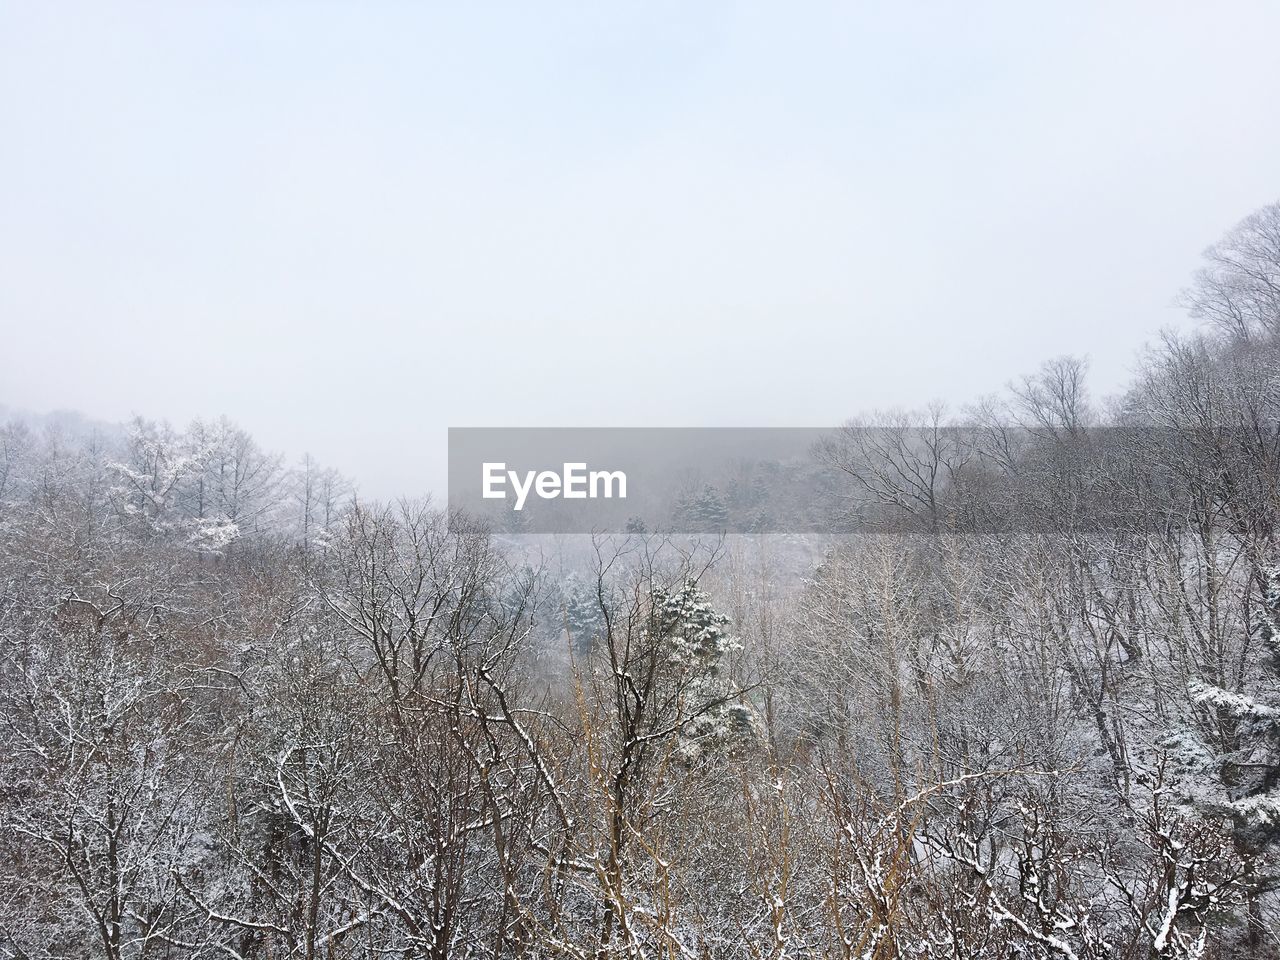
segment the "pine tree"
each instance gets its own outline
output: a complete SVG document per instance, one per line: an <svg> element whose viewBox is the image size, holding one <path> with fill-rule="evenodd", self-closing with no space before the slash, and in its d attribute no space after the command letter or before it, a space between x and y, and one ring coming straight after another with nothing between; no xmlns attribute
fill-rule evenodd
<svg viewBox="0 0 1280 960"><path fill-rule="evenodd" d="M570 573L561 585L560 590L563 604L564 624L568 632L573 652L576 656L588 655L606 628L605 621L595 587L584 583L575 574Z"/></svg>
<svg viewBox="0 0 1280 960"><path fill-rule="evenodd" d="M1267 587L1256 629L1263 646L1262 671L1249 692L1233 692L1196 677L1187 686L1193 702L1207 711L1210 719L1222 732L1221 741L1231 748L1219 752L1199 742L1209 763L1200 765L1213 775L1224 801L1215 804L1233 820L1236 831L1249 848L1259 851L1280 841L1280 665L1280 567L1267 572Z"/></svg>
<svg viewBox="0 0 1280 960"><path fill-rule="evenodd" d="M729 518L728 508L716 487L708 483L696 494L690 495L681 501L678 512L680 522L692 533L720 533L727 529Z"/></svg>
<svg viewBox="0 0 1280 960"><path fill-rule="evenodd" d="M729 631L730 620L716 611L708 596L692 579L677 591L660 593L655 599L658 630L668 646L668 656L676 671L688 681L688 697L684 708L691 717L680 731L680 751L686 760L692 761L717 752L735 752L756 739L759 733L759 720L749 703L735 701L729 669L729 657L741 648L741 643Z"/></svg>
<svg viewBox="0 0 1280 960"><path fill-rule="evenodd" d="M1209 727L1219 731L1212 746L1195 731L1177 731L1161 744L1183 772L1181 792L1192 808L1230 820L1236 849L1244 857L1251 947L1256 948L1265 925L1260 895L1277 888L1280 878L1260 871L1264 855L1280 841L1280 567L1273 567L1265 573L1266 587L1259 616L1253 628L1263 644L1259 675L1252 679L1250 692L1233 692L1196 677L1187 684L1191 700L1205 712Z"/></svg>

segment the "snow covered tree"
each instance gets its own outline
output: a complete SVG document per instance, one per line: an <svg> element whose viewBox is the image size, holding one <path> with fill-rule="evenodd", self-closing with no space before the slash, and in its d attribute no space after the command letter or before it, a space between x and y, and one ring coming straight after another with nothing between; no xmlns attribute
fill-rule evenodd
<svg viewBox="0 0 1280 960"><path fill-rule="evenodd" d="M110 465L120 480L114 491L120 512L126 517L137 521L142 531L153 536L172 532L182 524L181 502L185 486L202 468L201 451L192 449L185 438L177 433L168 423L158 423L137 417L129 425L125 459Z"/></svg>
<svg viewBox="0 0 1280 960"><path fill-rule="evenodd" d="M568 632L570 642L575 655L584 655L590 652L598 638L603 635L606 625L595 588L586 584L572 571L560 586L562 600L563 626Z"/></svg>
<svg viewBox="0 0 1280 960"><path fill-rule="evenodd" d="M224 417L214 422L195 420L186 432L187 444L198 456L199 467L185 490L186 510L191 516L198 531L212 520L215 527L223 531L230 527L235 529L235 536L228 539L226 543L260 528L269 513L277 508L279 501L280 457L263 451L248 433Z"/></svg>
<svg viewBox="0 0 1280 960"><path fill-rule="evenodd" d="M306 552L331 544L344 510L351 498L352 486L337 470L321 467L310 454L306 454L297 468L291 471L286 479L294 505L295 534Z"/></svg>
<svg viewBox="0 0 1280 960"><path fill-rule="evenodd" d="M1258 850L1280 841L1280 567L1267 571L1267 586L1254 628L1264 647L1258 680L1250 692L1227 690L1196 677L1187 686L1194 704L1199 708L1212 737L1171 742L1188 746L1183 758L1198 762L1202 770L1214 776L1212 787L1200 790L1198 800L1230 815L1249 846Z"/></svg>
<svg viewBox="0 0 1280 960"><path fill-rule="evenodd" d="M747 702L737 702L730 674L730 657L743 646L729 631L730 620L716 611L708 596L692 579L677 590L659 592L655 598L655 616L658 632L665 640L670 660L680 675L688 680L685 709L691 715L679 732L681 753L690 761L717 751L738 749L759 737L759 722L754 710Z"/></svg>
<svg viewBox="0 0 1280 960"><path fill-rule="evenodd" d="M1280 842L1280 568L1274 566L1265 572L1262 605L1250 631L1262 642L1262 656L1248 689L1231 690L1197 677L1186 685L1200 723L1194 728L1176 730L1161 741L1161 746L1179 769L1178 788L1186 803L1201 812L1230 822L1236 847L1247 863L1244 884L1248 897L1250 947L1257 948L1264 923L1261 896L1276 887L1277 878L1265 870L1266 857Z"/></svg>
<svg viewBox="0 0 1280 960"><path fill-rule="evenodd" d="M726 530L729 520L729 514L723 498L713 484L703 484L701 490L682 499L677 509L677 522L689 532L698 533L718 533Z"/></svg>

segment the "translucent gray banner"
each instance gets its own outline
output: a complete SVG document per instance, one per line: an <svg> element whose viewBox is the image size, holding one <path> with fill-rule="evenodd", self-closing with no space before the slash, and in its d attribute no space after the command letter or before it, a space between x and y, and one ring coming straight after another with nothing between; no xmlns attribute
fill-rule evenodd
<svg viewBox="0 0 1280 960"><path fill-rule="evenodd" d="M449 505L454 516L481 520L503 533L835 534L860 532L993 534L1031 530L1068 533L1163 529L1183 523L1224 474L1247 486L1259 438L1239 431L1213 430L1198 433L1150 428L1099 428L943 427L901 425L811 428L452 428L449 432Z"/></svg>

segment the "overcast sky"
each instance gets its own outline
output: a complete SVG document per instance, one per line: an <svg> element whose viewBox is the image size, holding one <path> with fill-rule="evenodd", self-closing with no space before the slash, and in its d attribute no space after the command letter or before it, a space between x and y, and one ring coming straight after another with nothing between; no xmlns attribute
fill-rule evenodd
<svg viewBox="0 0 1280 960"><path fill-rule="evenodd" d="M1098 393L1122 386L1143 343L1184 320L1172 304L1205 246L1252 209L1280 197L1280 3L571 3L49 3L0 1L0 403L41 411L70 407L104 419L228 414L274 450L312 454L356 477L367 494L417 493L439 481L448 425L825 425L873 408L971 399L1063 352L1089 355Z"/></svg>

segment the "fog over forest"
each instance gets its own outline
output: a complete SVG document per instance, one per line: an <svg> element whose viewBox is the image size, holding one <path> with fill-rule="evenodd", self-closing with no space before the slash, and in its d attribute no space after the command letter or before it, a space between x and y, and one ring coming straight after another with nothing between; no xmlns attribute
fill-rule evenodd
<svg viewBox="0 0 1280 960"><path fill-rule="evenodd" d="M143 417L112 427L75 416L7 416L0 440L0 950L11 958L542 957L593 958L1266 958L1280 955L1280 203L1252 213L1211 247L1180 298L1191 332L1165 335L1141 358L1125 391L1105 404L1091 393L1087 362L1061 355L969 404L858 412L829 451L849 502L892 527L853 534L526 536L421 500L380 501L356 494L358 481L310 458L286 462L217 411L182 427ZM732 516L738 494L726 488L685 505L702 519ZM990 533L964 524L995 514L1035 520Z"/></svg>
<svg viewBox="0 0 1280 960"><path fill-rule="evenodd" d="M1280 960L1280 2L1213 3L557 0L422 3L399 0L0 0L0 960Z"/></svg>

